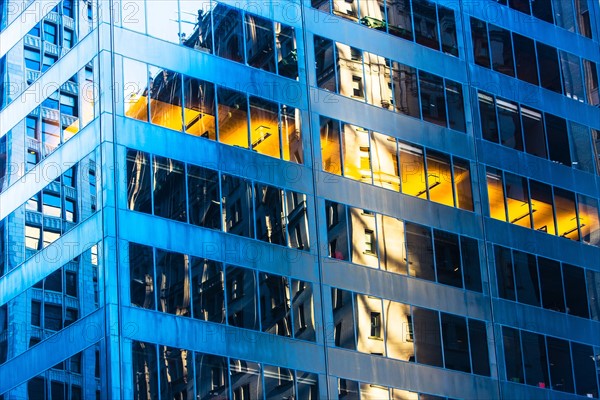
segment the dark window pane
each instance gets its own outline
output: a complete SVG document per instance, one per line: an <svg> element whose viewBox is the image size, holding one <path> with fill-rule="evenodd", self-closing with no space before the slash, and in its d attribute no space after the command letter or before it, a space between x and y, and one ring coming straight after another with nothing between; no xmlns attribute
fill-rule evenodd
<svg viewBox="0 0 600 400"><path fill-rule="evenodd" d="M419 99L419 93L417 77L417 71L415 68L393 61L392 62L392 74L393 88L394 104L396 111L416 118L420 118Z"/></svg>
<svg viewBox="0 0 600 400"><path fill-rule="evenodd" d="M441 318L442 331L444 354L445 368L471 373L467 327L465 318L453 315L442 313Z"/></svg>
<svg viewBox="0 0 600 400"><path fill-rule="evenodd" d="M184 129L186 133L196 136L207 138L212 140L216 140L215 102L215 88L213 83L189 77L184 77L184 91L185 105L183 119L184 117Z"/></svg>
<svg viewBox="0 0 600 400"><path fill-rule="evenodd" d="M560 70L557 52L555 48L543 44L537 41L536 44L540 77L540 82L542 87L558 93L562 93L562 90L560 76Z"/></svg>
<svg viewBox="0 0 600 400"><path fill-rule="evenodd" d="M412 4L413 6L413 15L416 38L416 42L425 46L438 50L440 48L437 28L436 7L435 3L433 3L427 0L413 0Z"/></svg>
<svg viewBox="0 0 600 400"><path fill-rule="evenodd" d="M58 269L49 275L44 281L44 289L48 291L63 292L62 279L62 273L63 273L62 269Z"/></svg>
<svg viewBox="0 0 600 400"><path fill-rule="evenodd" d="M256 184L255 187L256 200L255 198L256 222L256 238L265 242L282 245L287 245L285 223L283 218L284 214L284 195L283 190L270 186L260 184Z"/></svg>
<svg viewBox="0 0 600 400"><path fill-rule="evenodd" d="M289 369L281 367L265 365L264 368L264 382L265 388L264 388L266 400L271 400L292 399L296 398L295 394L294 375L293 371Z"/></svg>
<svg viewBox="0 0 600 400"><path fill-rule="evenodd" d="M211 229L221 229L221 217L218 172L200 167L188 165L187 170L188 199L189 215L189 223Z"/></svg>
<svg viewBox="0 0 600 400"><path fill-rule="evenodd" d="M215 46L215 55L239 62L243 62L244 44L242 26L242 15L240 10L217 3L213 11L214 40Z"/></svg>
<svg viewBox="0 0 600 400"><path fill-rule="evenodd" d="M473 373L479 375L490 376L489 353L486 327L485 323L477 320L470 319L468 320L469 328L469 334L471 358Z"/></svg>
<svg viewBox="0 0 600 400"><path fill-rule="evenodd" d="M44 328L49 330L56 331L60 330L63 326L62 321L63 321L62 312L62 307L57 305L45 304L44 307Z"/></svg>
<svg viewBox="0 0 600 400"><path fill-rule="evenodd" d="M338 347L356 350L354 322L353 297L351 292L336 288L332 288L331 292L334 329L333 333L334 345Z"/></svg>
<svg viewBox="0 0 600 400"><path fill-rule="evenodd" d="M410 0L398 0L396 1L387 3L387 11L388 33L389 33L395 36L410 40L413 40L411 13L411 7Z"/></svg>
<svg viewBox="0 0 600 400"><path fill-rule="evenodd" d="M34 399L45 400L45 379L43 378L37 377L32 379L27 382L27 395L29 399Z"/></svg>
<svg viewBox="0 0 600 400"><path fill-rule="evenodd" d="M233 326L257 330L259 326L257 302L257 290L256 273L252 270L239 267L228 266L226 270L227 309L228 311L228 323Z"/></svg>
<svg viewBox="0 0 600 400"><path fill-rule="evenodd" d="M327 236L329 252L329 257L342 260L349 260L349 254L348 223L347 221L346 207L342 204L326 201L325 207L327 222Z"/></svg>
<svg viewBox="0 0 600 400"><path fill-rule="evenodd" d="M502 327L504 353L506 368L506 377L508 381L519 383L524 383L524 377L521 353L521 347L519 331L515 329L507 327Z"/></svg>
<svg viewBox="0 0 600 400"><path fill-rule="evenodd" d="M462 84L458 83L447 79L445 79L446 97L448 108L448 117L449 127L462 132L466 132L466 126L464 108Z"/></svg>
<svg viewBox="0 0 600 400"><path fill-rule="evenodd" d="M156 67L150 67L150 121L154 124L178 131L182 131L182 112L181 108L182 102L182 90L181 92L182 81L181 74L166 70L161 70Z"/></svg>
<svg viewBox="0 0 600 400"><path fill-rule="evenodd" d="M278 71L279 75L294 79L298 78L298 58L297 53L295 31L293 27L282 24L278 22L275 22L276 44L277 53Z"/></svg>
<svg viewBox="0 0 600 400"><path fill-rule="evenodd" d="M551 337L547 337L547 347L550 369L552 389L560 391L573 393L574 389L571 358L569 344L567 341Z"/></svg>
<svg viewBox="0 0 600 400"><path fill-rule="evenodd" d="M450 55L458 56L458 50L456 34L456 29L454 11L451 9L438 5L438 17L442 46L442 51Z"/></svg>
<svg viewBox="0 0 600 400"><path fill-rule="evenodd" d="M575 200L575 193L555 187L554 188L554 197L557 228L557 232L558 236L577 241L580 239L578 228Z"/></svg>
<svg viewBox="0 0 600 400"><path fill-rule="evenodd" d="M583 82L583 77L579 57L561 50L559 53L563 85L564 89L564 94L568 97L578 101L584 102L585 98Z"/></svg>
<svg viewBox="0 0 600 400"><path fill-rule="evenodd" d="M510 300L516 300L515 291L511 252L509 249L496 245L494 248L496 273L497 277L498 293L499 297Z"/></svg>
<svg viewBox="0 0 600 400"><path fill-rule="evenodd" d="M536 0L531 3L532 12L534 16L545 21L550 23L554 23L552 9L551 0Z"/></svg>
<svg viewBox="0 0 600 400"><path fill-rule="evenodd" d="M531 229L531 215L528 190L527 179L510 173L505 173L506 198L508 213L508 221L511 223Z"/></svg>
<svg viewBox="0 0 600 400"><path fill-rule="evenodd" d="M192 297L194 312L194 318L217 323L225 323L225 308L223 267L221 263L202 258L192 257Z"/></svg>
<svg viewBox="0 0 600 400"><path fill-rule="evenodd" d="M588 303L586 292L585 272L583 268L581 268L563 263L563 274L565 294L566 299L567 313L570 314L585 318L589 318Z"/></svg>
<svg viewBox="0 0 600 400"><path fill-rule="evenodd" d="M594 157L590 139L591 137L589 127L573 122L569 122L570 141L572 166L577 169L589 172L593 174L595 173Z"/></svg>
<svg viewBox="0 0 600 400"><path fill-rule="evenodd" d="M482 21L472 17L471 16L470 21L474 55L475 63L484 67L491 68L490 54L487 31L487 27L486 23Z"/></svg>
<svg viewBox="0 0 600 400"><path fill-rule="evenodd" d="M462 236L460 239L461 248L462 264L465 288L472 291L482 292L481 270L479 254L479 245L477 240Z"/></svg>
<svg viewBox="0 0 600 400"><path fill-rule="evenodd" d="M297 388L298 392L297 397L299 399L315 400L319 398L318 382L318 378L317 374L300 371L296 371L297 384Z"/></svg>
<svg viewBox="0 0 600 400"><path fill-rule="evenodd" d="M533 40L524 36L514 33L513 35L516 69L518 78L535 85L539 84L536 55L535 50L535 44ZM537 3L537 0L533 3Z"/></svg>
<svg viewBox="0 0 600 400"><path fill-rule="evenodd" d="M563 279L562 279L560 263L556 261L544 258L538 258L538 262L542 296L542 304L544 308L555 311L565 312L565 302L563 290Z"/></svg>
<svg viewBox="0 0 600 400"><path fill-rule="evenodd" d="M261 311L261 321L262 331L282 336L291 336L292 327L291 322L290 297L290 283L288 278L281 276L259 272L259 279L260 287L259 287Z"/></svg>
<svg viewBox="0 0 600 400"><path fill-rule="evenodd" d="M525 143L525 151L530 154L547 159L546 138L544 128L543 114L537 110L521 106L522 123Z"/></svg>
<svg viewBox="0 0 600 400"><path fill-rule="evenodd" d="M334 67L335 63L334 58L334 47L332 41L315 35L314 40L315 61L316 67L316 78L318 87L334 92L336 92L336 88L335 71Z"/></svg>
<svg viewBox="0 0 600 400"><path fill-rule="evenodd" d="M487 93L479 92L478 95L479 108L481 123L482 135L484 139L495 143L499 143L499 135L495 100L493 96Z"/></svg>
<svg viewBox="0 0 600 400"><path fill-rule="evenodd" d="M154 297L154 288L155 284L154 276L153 251L151 247L130 243L129 250L130 287L131 304L143 308L154 309L155 298Z"/></svg>
<svg viewBox="0 0 600 400"><path fill-rule="evenodd" d="M148 154L140 151L128 150L127 155L127 171L128 193L128 207L130 210L139 211L152 214L150 181L151 177L150 172L150 164Z"/></svg>
<svg viewBox="0 0 600 400"><path fill-rule="evenodd" d="M159 280L158 284L160 289L159 296L158 310L164 312L182 316L190 316L189 271L189 257L182 254L158 250L156 252L156 273Z"/></svg>
<svg viewBox="0 0 600 400"><path fill-rule="evenodd" d="M142 400L150 400L158 398L158 383L156 345L133 341L132 346L132 363L134 398Z"/></svg>
<svg viewBox="0 0 600 400"><path fill-rule="evenodd" d="M315 328L313 306L313 287L312 283L293 279L292 282L292 305L291 303L294 331L294 337L301 340L315 341Z"/></svg>
<svg viewBox="0 0 600 400"><path fill-rule="evenodd" d="M414 336L416 351L417 362L430 365L443 367L439 319L439 315L437 311L430 310L413 306L413 318Z"/></svg>
<svg viewBox="0 0 600 400"><path fill-rule="evenodd" d="M246 60L248 65L265 70L269 72L275 72L275 54L273 48L275 41L273 21L249 14L245 14L246 44Z"/></svg>
<svg viewBox="0 0 600 400"><path fill-rule="evenodd" d="M531 201L533 222L533 229L553 235L556 235L553 205L552 190L551 186L536 181L530 180Z"/></svg>
<svg viewBox="0 0 600 400"><path fill-rule="evenodd" d="M222 175L222 196L225 227L225 231L234 234L247 237L254 237L254 227L252 185L250 182L237 177L226 175Z"/></svg>
<svg viewBox="0 0 600 400"><path fill-rule="evenodd" d="M526 384L544 388L549 388L548 364L546 354L546 348L544 336L530 332L522 331L521 335L525 370Z"/></svg>
<svg viewBox="0 0 600 400"><path fill-rule="evenodd" d="M200 353L195 353L195 364L196 386L196 391L198 399L208 399L212 398L219 399L227 399L229 394L228 390L229 386L228 359L224 357Z"/></svg>
<svg viewBox="0 0 600 400"><path fill-rule="evenodd" d="M517 301L539 307L540 305L540 293L538 281L538 276L536 260L534 255L518 251L513 251L514 266L515 280L517 292Z"/></svg>
<svg viewBox="0 0 600 400"><path fill-rule="evenodd" d="M154 207L154 215L185 222L187 222L186 205L185 171L183 163L172 159L156 156L154 156L153 181Z"/></svg>
<svg viewBox="0 0 600 400"><path fill-rule="evenodd" d="M597 372L597 368L595 360L598 357L591 346L572 342L571 345L574 371L577 394L589 397L598 397Z"/></svg>
<svg viewBox="0 0 600 400"><path fill-rule="evenodd" d="M492 66L495 71L511 76L515 76L514 67L511 33L507 30L491 24L488 24L489 37L491 50Z"/></svg>
<svg viewBox="0 0 600 400"><path fill-rule="evenodd" d="M588 103L596 106L600 105L599 90L598 71L596 63L582 58L583 65L584 79L586 90Z"/></svg>
<svg viewBox="0 0 600 400"><path fill-rule="evenodd" d="M462 287L462 274L460 262L460 253L458 235L438 230L434 230L434 236L435 256L437 276L438 282L457 287Z"/></svg>
<svg viewBox="0 0 600 400"><path fill-rule="evenodd" d="M431 230L427 227L410 223L405 223L406 234L406 238L408 253L409 275L428 280L435 281L435 275L433 255L433 249L431 237Z"/></svg>
<svg viewBox="0 0 600 400"><path fill-rule="evenodd" d="M164 346L159 346L160 383L161 399L188 399L193 398L194 394L193 371L193 359L192 352L190 351Z"/></svg>
<svg viewBox="0 0 600 400"><path fill-rule="evenodd" d="M600 272L596 271L588 270L586 271L587 279L587 290L588 298L590 306L590 318L595 321L600 321Z"/></svg>
<svg viewBox="0 0 600 400"><path fill-rule="evenodd" d="M509 6L509 7L521 12L526 13L524 14L530 15L529 1L527 0L508 0Z"/></svg>
<svg viewBox="0 0 600 400"><path fill-rule="evenodd" d="M261 365L253 362L238 360L234 359L230 359L230 366L231 388L234 400L241 399L263 399L264 394L263 393L261 375Z"/></svg>
<svg viewBox="0 0 600 400"><path fill-rule="evenodd" d="M521 127L519 109L518 104L504 99L497 98L496 100L500 137L500 141L502 145L521 151L523 150L523 142L521 132Z"/></svg>
<svg viewBox="0 0 600 400"><path fill-rule="evenodd" d="M444 93L443 79L435 75L420 71L419 73L420 91L422 116L425 121L431 122L442 126L446 126L446 103Z"/></svg>

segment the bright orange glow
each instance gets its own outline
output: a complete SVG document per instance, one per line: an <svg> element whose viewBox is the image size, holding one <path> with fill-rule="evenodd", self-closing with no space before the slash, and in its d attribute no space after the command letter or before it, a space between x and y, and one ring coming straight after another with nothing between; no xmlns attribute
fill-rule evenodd
<svg viewBox="0 0 600 400"><path fill-rule="evenodd" d="M251 134L252 149L259 153L279 158L280 154L279 132L278 125L278 115L270 115L266 112L255 112L251 108L251 126L250 130Z"/></svg>
<svg viewBox="0 0 600 400"><path fill-rule="evenodd" d="M182 131L183 128L182 123L182 111L181 107L168 103L163 102L155 99L151 99L150 102L151 122L154 124L178 131Z"/></svg>
<svg viewBox="0 0 600 400"><path fill-rule="evenodd" d="M575 208L575 204L572 200L562 196L555 190L555 206L557 225L557 235L563 237L573 240L579 240L578 223Z"/></svg>
<svg viewBox="0 0 600 400"><path fill-rule="evenodd" d="M425 169L424 165L423 154L420 149L402 144L400 144L400 172L402 180L402 193L427 199L427 192L425 176Z"/></svg>
<svg viewBox="0 0 600 400"><path fill-rule="evenodd" d="M549 233L550 234L555 235L556 233L554 222L554 217L552 204L538 200L532 199L532 210L534 210L533 217L534 229Z"/></svg>
<svg viewBox="0 0 600 400"><path fill-rule="evenodd" d="M339 132L336 128L332 128L329 124L321 128L321 145L323 169L326 171L334 174L341 175L340 141Z"/></svg>
<svg viewBox="0 0 600 400"><path fill-rule="evenodd" d="M218 110L219 116L219 141L226 144L245 148L249 148L248 139L248 134L247 111L238 109L219 104Z"/></svg>
<svg viewBox="0 0 600 400"><path fill-rule="evenodd" d="M184 108L184 124L186 133L195 136L200 136L208 138L212 140L216 140L216 135L215 116L199 112L188 108Z"/></svg>
<svg viewBox="0 0 600 400"><path fill-rule="evenodd" d="M506 221L506 213L504 199L504 194L503 185L500 177L494 174L487 173L487 186L489 205L490 212L490 216L495 219L503 221Z"/></svg>
<svg viewBox="0 0 600 400"><path fill-rule="evenodd" d="M508 198L506 199L507 205L509 222L514 224L528 228L531 228L530 215L530 210L528 201L523 201L516 199ZM533 213L538 212L534 208Z"/></svg>
<svg viewBox="0 0 600 400"><path fill-rule="evenodd" d="M129 101L129 107L126 106L125 113L126 116L143 121L148 121L147 98L146 96L139 96L139 98L136 98L136 95L132 95Z"/></svg>
<svg viewBox="0 0 600 400"><path fill-rule="evenodd" d="M400 178L398 175L397 148L395 139L389 136L373 132L371 133L371 149L373 164L373 177L375 185L396 191L400 191Z"/></svg>
<svg viewBox="0 0 600 400"><path fill-rule="evenodd" d="M452 181L452 175L449 163L449 161L437 159L428 155L427 160L427 169L430 200L436 202L449 206L454 206L454 201Z"/></svg>

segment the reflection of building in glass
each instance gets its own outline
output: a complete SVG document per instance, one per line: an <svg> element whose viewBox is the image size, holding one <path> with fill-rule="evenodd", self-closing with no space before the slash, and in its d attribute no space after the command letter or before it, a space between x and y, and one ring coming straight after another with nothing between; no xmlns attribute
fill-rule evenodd
<svg viewBox="0 0 600 400"><path fill-rule="evenodd" d="M24 2L0 1L0 386L0 400L45 399L251 399L428 400L451 399L579 399L600 397L600 120L598 97L600 6L592 0L481 1L381 0L326 0L267 2L163 0Z"/></svg>

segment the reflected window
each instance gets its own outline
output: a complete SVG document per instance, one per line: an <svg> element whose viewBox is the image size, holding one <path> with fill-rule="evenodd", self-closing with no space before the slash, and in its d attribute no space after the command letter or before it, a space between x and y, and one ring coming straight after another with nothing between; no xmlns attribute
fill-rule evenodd
<svg viewBox="0 0 600 400"><path fill-rule="evenodd" d="M180 221L187 222L185 168L184 164L175 160L157 156L153 156L153 185L154 215Z"/></svg>
<svg viewBox="0 0 600 400"><path fill-rule="evenodd" d="M546 145L546 136L544 130L544 121L542 112L537 110L521 106L521 117L525 146L525 151L530 154L543 158L547 158L548 155Z"/></svg>
<svg viewBox="0 0 600 400"><path fill-rule="evenodd" d="M261 321L262 331L282 336L286 336L290 337L292 334L292 326L290 304L290 283L288 278L276 275L259 272L259 280L260 284L259 289L260 293Z"/></svg>
<svg viewBox="0 0 600 400"><path fill-rule="evenodd" d="M275 39L277 63L277 67L279 75L293 79L297 79L298 75L298 57L296 43L295 31L293 27L277 22L275 22Z"/></svg>
<svg viewBox="0 0 600 400"><path fill-rule="evenodd" d="M515 76L512 45L511 32L507 30L491 24L488 24L488 28L492 63L493 70L510 76Z"/></svg>
<svg viewBox="0 0 600 400"><path fill-rule="evenodd" d="M244 36L243 31L242 12L236 9L228 7L217 2L212 11L213 23L213 29L215 48L215 55L229 59L238 62L244 62Z"/></svg>
<svg viewBox="0 0 600 400"><path fill-rule="evenodd" d="M432 281L436 280L435 275L434 262L433 247L430 228L421 225L411 224L413 223L405 223L406 233L406 239L408 255L408 265L409 275Z"/></svg>
<svg viewBox="0 0 600 400"><path fill-rule="evenodd" d="M569 342L561 339L550 337L546 337L547 345L548 357L550 368L551 388L563 392L574 393L574 387L572 365Z"/></svg>
<svg viewBox="0 0 600 400"><path fill-rule="evenodd" d="M149 83L147 66L143 63L126 58L123 59L124 101L124 110L126 116L143 121L148 121L148 92L147 88Z"/></svg>
<svg viewBox="0 0 600 400"><path fill-rule="evenodd" d="M351 292L336 288L332 288L331 295L332 299L333 315L334 331L333 333L335 346L352 350L356 350L355 333L355 326L353 302L353 297Z"/></svg>
<svg viewBox="0 0 600 400"><path fill-rule="evenodd" d="M333 41L315 35L314 41L317 87L328 90L333 92L337 92L336 85L336 81L335 77L336 71L335 52L333 44Z"/></svg>
<svg viewBox="0 0 600 400"><path fill-rule="evenodd" d="M554 195L557 229L557 234L558 236L567 238L572 240L579 241L580 238L578 228L578 221L575 202L575 197L574 193L555 187L554 190Z"/></svg>
<svg viewBox="0 0 600 400"><path fill-rule="evenodd" d="M404 223L400 219L378 214L376 215L377 235L378 239L377 243L379 256L380 268L388 271L405 275L407 274L406 263L406 246L404 229Z"/></svg>
<svg viewBox="0 0 600 400"><path fill-rule="evenodd" d="M421 71L419 71L419 79L422 117L426 121L442 126L446 127L446 104L443 79L441 77Z"/></svg>
<svg viewBox="0 0 600 400"><path fill-rule="evenodd" d="M262 369L260 364L242 360L230 359L230 373L231 389L234 400L253 399L262 399L264 395L262 382L261 371Z"/></svg>
<svg viewBox="0 0 600 400"><path fill-rule="evenodd" d="M490 52L487 29L486 23L471 16L470 21L475 63L484 67L491 68L490 56Z"/></svg>
<svg viewBox="0 0 600 400"><path fill-rule="evenodd" d="M458 57L458 49L456 33L456 29L454 11L451 9L438 5L438 19L441 39L442 49L444 53L453 55Z"/></svg>
<svg viewBox="0 0 600 400"><path fill-rule="evenodd" d="M402 193L422 198L427 200L427 188L425 176L425 165L423 152L422 148L413 146L399 142L399 150L401 182Z"/></svg>
<svg viewBox="0 0 600 400"><path fill-rule="evenodd" d="M228 323L232 326L257 330L259 326L258 310L256 273L252 270L239 267L228 266L226 270L227 303Z"/></svg>
<svg viewBox="0 0 600 400"><path fill-rule="evenodd" d="M499 98L497 98L496 101L498 121L499 127L500 143L505 146L521 151L523 151L523 141L521 131L521 126L519 108L518 104L510 101Z"/></svg>
<svg viewBox="0 0 600 400"><path fill-rule="evenodd" d="M203 137L212 140L216 140L215 101L215 91L214 84L199 79L188 77L184 77L184 90L185 104L183 118L184 129L186 133L196 136Z"/></svg>
<svg viewBox="0 0 600 400"><path fill-rule="evenodd" d="M207 228L221 230L221 216L219 190L219 177L217 172L201 167L191 165L187 165L187 185L188 193L189 223Z"/></svg>
<svg viewBox="0 0 600 400"><path fill-rule="evenodd" d="M577 194L578 206L579 223L581 234L581 240L585 243L598 246L600 243L600 224L598 203L596 199L583 195Z"/></svg>
<svg viewBox="0 0 600 400"><path fill-rule="evenodd" d="M321 116L320 119L320 127L321 147L322 167L324 171L340 175L342 170L341 162L340 141L340 134L339 121L331 119L330 118Z"/></svg>
<svg viewBox="0 0 600 400"><path fill-rule="evenodd" d="M513 265L511 252L509 249L496 245L494 246L495 264L497 281L498 291L498 296L508 300L516 300Z"/></svg>
<svg viewBox="0 0 600 400"><path fill-rule="evenodd" d="M247 99L245 94L218 86L217 90L218 96L218 112L219 120L218 124L219 134L219 141L223 143L244 148L249 148L248 140Z"/></svg>
<svg viewBox="0 0 600 400"><path fill-rule="evenodd" d="M313 306L313 287L312 283L292 279L292 309L294 333L294 338L311 341L316 340Z"/></svg>
<svg viewBox="0 0 600 400"><path fill-rule="evenodd" d="M548 363L546 353L546 345L544 336L526 331L521 331L521 334L526 384L543 388L548 388L549 384Z"/></svg>
<svg viewBox="0 0 600 400"><path fill-rule="evenodd" d="M227 358L214 355L199 353L195 353L195 358L196 392L198 397L202 399L214 397L219 398L226 398L229 394L229 381L228 362Z"/></svg>
<svg viewBox="0 0 600 400"><path fill-rule="evenodd" d="M412 0L413 12L413 16L416 41L418 43L436 50L440 48L439 42L437 21L436 12L436 4L427 0Z"/></svg>
<svg viewBox="0 0 600 400"><path fill-rule="evenodd" d="M194 393L193 370L193 356L191 351L165 346L159 346L160 384L161 394L161 398L166 398L180 399L193 397Z"/></svg>
<svg viewBox="0 0 600 400"><path fill-rule="evenodd" d="M445 368L471 373L471 369L469 353L469 345L466 318L441 312L442 340L443 338L444 358Z"/></svg>
<svg viewBox="0 0 600 400"><path fill-rule="evenodd" d="M459 241L458 235L438 230L434 230L435 259L436 263L437 279L439 283L453 286L463 288Z"/></svg>
<svg viewBox="0 0 600 400"><path fill-rule="evenodd" d="M440 153L432 151L427 151L427 183L429 194L429 199L432 201L449 206L454 206L454 197L452 181L452 172L450 156Z"/></svg>
<svg viewBox="0 0 600 400"><path fill-rule="evenodd" d="M245 15L246 51L246 61L250 66L265 70L269 72L275 72L275 58L274 49L275 41L273 21L246 13Z"/></svg>
<svg viewBox="0 0 600 400"><path fill-rule="evenodd" d="M343 123L342 127L343 139L342 137L344 172L344 176L356 180L367 183L372 183L371 160L370 148L369 131L359 126Z"/></svg>
<svg viewBox="0 0 600 400"><path fill-rule="evenodd" d="M562 80L564 89L564 94L568 97L578 101L584 102L585 98L583 80L583 76L580 63L580 58L572 54L563 51L559 51L561 71Z"/></svg>
<svg viewBox="0 0 600 400"><path fill-rule="evenodd" d="M299 109L282 104L280 107L280 119L279 123L281 130L282 155L284 160L294 162L302 165L304 161L302 130L301 123L301 112Z"/></svg>
<svg viewBox="0 0 600 400"><path fill-rule="evenodd" d="M132 363L133 383L134 397L137 399L150 400L158 397L158 373L157 360L156 345L134 341L132 344Z"/></svg>
<svg viewBox="0 0 600 400"><path fill-rule="evenodd" d="M156 252L156 268L157 282L160 289L158 301L158 310L164 312L181 316L190 316L189 273L189 256L177 253L158 250Z"/></svg>
<svg viewBox="0 0 600 400"><path fill-rule="evenodd" d="M326 201L325 208L327 223L327 238L329 246L329 257L336 259L345 260L349 260L349 252L348 248L349 244L348 235L348 225L345 205L342 204Z"/></svg>
<svg viewBox="0 0 600 400"><path fill-rule="evenodd" d="M286 368L274 366L265 365L263 370L264 374L264 383L265 399L269 400L292 399L296 398L295 395L294 375L293 371Z"/></svg>
<svg viewBox="0 0 600 400"><path fill-rule="evenodd" d="M460 83L445 79L445 92L448 109L448 118L449 128L463 132L466 132L466 125L464 108L463 93L462 85Z"/></svg>
<svg viewBox="0 0 600 400"><path fill-rule="evenodd" d="M224 273L222 264L218 262L196 257L191 258L192 277L191 288L192 288L193 314L194 318L207 321L219 323L225 323Z"/></svg>
<svg viewBox="0 0 600 400"><path fill-rule="evenodd" d="M392 62L392 76L394 103L395 110L400 113L411 116L416 118L420 118L419 98L419 94L417 70L415 68L393 61Z"/></svg>
<svg viewBox="0 0 600 400"><path fill-rule="evenodd" d="M128 193L128 209L148 213L152 213L150 179L151 179L149 158L148 154L140 151L132 150L127 150L127 171Z"/></svg>
<svg viewBox="0 0 600 400"><path fill-rule="evenodd" d="M574 370L576 389L577 387L576 393L583 396L592 397L598 397L598 385L596 379L597 372L596 360L598 356L592 347L587 345L572 342L571 347Z"/></svg>
<svg viewBox="0 0 600 400"><path fill-rule="evenodd" d="M413 307L413 321L416 352L416 362L434 366L443 367L443 362L441 338L439 312L418 307Z"/></svg>
<svg viewBox="0 0 600 400"><path fill-rule="evenodd" d="M508 214L508 222L527 228L531 228L531 216L532 210L530 209L528 184L526 179L516 175L505 172L506 201Z"/></svg>
<svg viewBox="0 0 600 400"><path fill-rule="evenodd" d="M552 189L550 186L536 181L530 180L529 182L531 194L531 202L533 222L533 229L553 235L556 235L554 213L553 206Z"/></svg>
<svg viewBox="0 0 600 400"><path fill-rule="evenodd" d="M233 176L223 174L221 178L222 198L222 209L224 214L225 230L227 232L246 237L254 237L253 185L249 181Z"/></svg>
<svg viewBox="0 0 600 400"><path fill-rule="evenodd" d="M474 207L472 193L471 178L469 161L460 159L454 157L453 160L454 185L455 203L457 207L464 210L473 211Z"/></svg>
<svg viewBox="0 0 600 400"><path fill-rule="evenodd" d="M161 70L156 67L149 67L150 79L150 121L154 124L171 129L179 131L183 130L182 113L182 79L181 74L166 70Z"/></svg>

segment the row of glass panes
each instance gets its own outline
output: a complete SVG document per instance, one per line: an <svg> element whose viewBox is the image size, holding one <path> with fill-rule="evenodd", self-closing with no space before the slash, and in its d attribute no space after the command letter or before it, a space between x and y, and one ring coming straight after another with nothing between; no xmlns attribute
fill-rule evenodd
<svg viewBox="0 0 600 400"><path fill-rule="evenodd" d="M308 251L310 247L306 195L221 173L217 171L158 156L152 156L137 150L128 150L127 157L128 209L188 223L207 228L219 230L272 243Z"/></svg>
<svg viewBox="0 0 600 400"><path fill-rule="evenodd" d="M301 114L299 109L222 87L209 82L150 66L140 62L125 58L123 63L124 71L124 89L125 115L130 117L189 134L206 138L274 157L303 164L303 148L301 132Z"/></svg>
<svg viewBox="0 0 600 400"><path fill-rule="evenodd" d="M573 32L576 32L588 38L592 38L592 31L590 21L590 9L589 11L587 0L537 0L533 1L527 0L495 0L499 4L504 5L528 15L532 15L537 18Z"/></svg>
<svg viewBox="0 0 600 400"><path fill-rule="evenodd" d="M413 392L406 390L370 383L353 381L345 379L338 378L338 399L341 400L455 400L449 398L422 393Z"/></svg>
<svg viewBox="0 0 600 400"><path fill-rule="evenodd" d="M314 35L314 46L317 86L349 98L365 101L369 104L424 120L445 127L463 132L466 131L462 84L359 49Z"/></svg>
<svg viewBox="0 0 600 400"><path fill-rule="evenodd" d="M316 341L313 305L313 288L311 283L272 274L230 265L224 267L222 263L202 258L171 252L137 244L130 243L129 251L131 304L140 307L159 311L237 327L261 331L303 340ZM155 300L154 287L162 288Z"/></svg>
<svg viewBox="0 0 600 400"><path fill-rule="evenodd" d="M598 93L598 72L596 63L526 37L507 30L492 24L471 17L470 21L475 63L479 65L524 81L564 95L575 100L593 105L600 104Z"/></svg>
<svg viewBox="0 0 600 400"><path fill-rule="evenodd" d="M487 167L487 187L489 211L489 217L531 229L597 246L600 245L600 226L597 199L585 195L579 194L507 172Z"/></svg>
<svg viewBox="0 0 600 400"><path fill-rule="evenodd" d="M433 49L458 57L458 50L454 10L427 0L377 0L311 0L312 7L359 23L367 27L409 40Z"/></svg>
<svg viewBox="0 0 600 400"><path fill-rule="evenodd" d="M355 293L332 287L332 308L334 329L333 340L335 346L357 351L406 361L413 362L481 375L490 376L490 371L487 334L485 322L460 316L423 308L379 298L374 296Z"/></svg>
<svg viewBox="0 0 600 400"><path fill-rule="evenodd" d="M14 338L8 341L6 351L2 351L2 340L0 340L0 364L15 358L42 341L46 341L53 333L63 329L97 309L100 292L97 277L97 246L95 245L32 286L0 308L0 338Z"/></svg>
<svg viewBox="0 0 600 400"><path fill-rule="evenodd" d="M600 357L600 349L587 345L526 331L503 326L502 330L505 364L506 380L517 383L524 383L530 385L594 398L598 398L598 389L596 360Z"/></svg>
<svg viewBox="0 0 600 400"><path fill-rule="evenodd" d="M435 229L424 226L415 224L377 213L348 206L343 204L325 201L329 252L329 257L401 274L475 291L482 292L481 271L478 240Z"/></svg>
<svg viewBox="0 0 600 400"><path fill-rule="evenodd" d="M158 38L221 57L293 79L298 78L298 64L295 31L293 27L258 16L214 1L166 0L155 0L146 2L140 0L122 3L122 26Z"/></svg>
<svg viewBox="0 0 600 400"><path fill-rule="evenodd" d="M320 117L320 127L322 166L324 171L343 176L356 180L453 207L473 211L472 189L469 162L460 158L400 141L393 137L326 117Z"/></svg>
<svg viewBox="0 0 600 400"><path fill-rule="evenodd" d="M590 318L596 321L600 320L600 272L582 268L531 254L495 245L494 250L498 292L498 296L502 298L585 318Z"/></svg>
<svg viewBox="0 0 600 400"><path fill-rule="evenodd" d="M3 91L8 95L0 96L0 109L3 109L22 93L25 89L43 73L67 53L78 41L78 31L79 21L73 9L73 2L69 0L64 0L55 7L49 14L34 26L28 34L11 49L5 55L0 61L0 66L17 54L21 57L22 52L25 69L23 70L25 75L14 82L23 82L22 84L16 83L7 84ZM63 15L74 19L72 25L75 30L68 28L63 19ZM59 16L59 8L63 10ZM30 71L34 75L29 75Z"/></svg>
<svg viewBox="0 0 600 400"><path fill-rule="evenodd" d="M142 342L132 341L132 378L133 395L136 400L173 399L210 399L269 400L292 399L319 400L318 378L317 374L248 361Z"/></svg>
<svg viewBox="0 0 600 400"><path fill-rule="evenodd" d="M583 125L504 99L479 91L478 96L482 135L484 139L496 143L568 166L595 174L597 167L600 174L600 160L597 154L600 149L600 132Z"/></svg>

